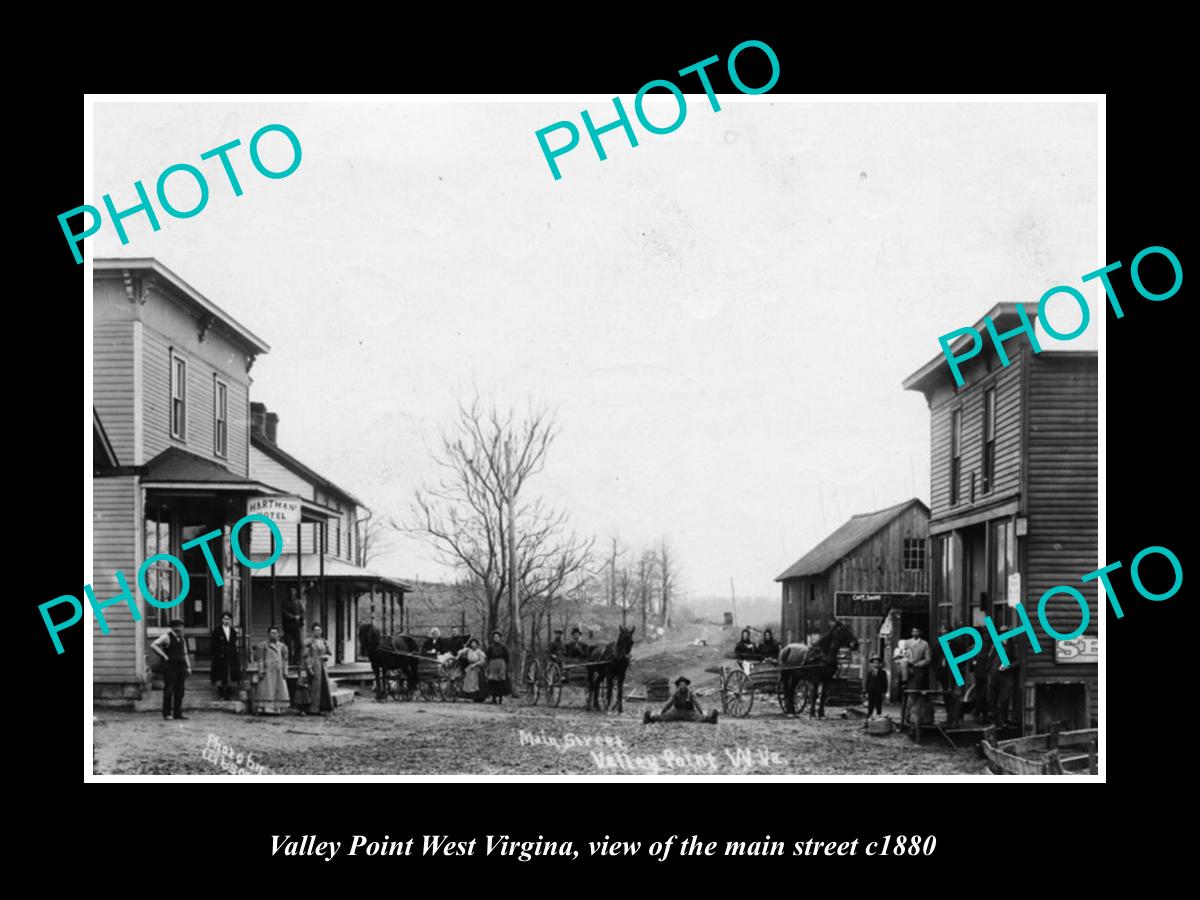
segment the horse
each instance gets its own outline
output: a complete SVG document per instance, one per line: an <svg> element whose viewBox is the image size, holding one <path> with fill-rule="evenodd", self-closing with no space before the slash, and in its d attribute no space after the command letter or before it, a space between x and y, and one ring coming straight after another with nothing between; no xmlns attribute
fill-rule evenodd
<svg viewBox="0 0 1200 900"><path fill-rule="evenodd" d="M613 689L614 680L617 684L617 713L623 712L623 688L626 672L629 665L635 627L619 626L619 633L616 640L605 645L592 647L587 658L587 698L586 709L599 709L599 693L601 680L606 681L606 711L612 707Z"/></svg>
<svg viewBox="0 0 1200 900"><path fill-rule="evenodd" d="M859 642L849 627L839 620L834 620L832 628L811 647L802 643L789 643L780 651L778 661L781 668L781 677L786 700L786 714L795 716L795 686L802 679L812 684L810 716L824 718L826 697L838 666L838 651L845 646L857 651ZM820 693L820 707L818 713L818 689Z"/></svg>
<svg viewBox="0 0 1200 900"><path fill-rule="evenodd" d="M405 635L385 635L372 623L364 623L358 628L359 647L365 652L372 666L377 701L385 699L386 693L384 682L384 674L387 668L385 653L391 652L407 654L398 668L404 673L410 691L416 686L418 678L417 660L415 656L418 652L420 646L415 638Z"/></svg>

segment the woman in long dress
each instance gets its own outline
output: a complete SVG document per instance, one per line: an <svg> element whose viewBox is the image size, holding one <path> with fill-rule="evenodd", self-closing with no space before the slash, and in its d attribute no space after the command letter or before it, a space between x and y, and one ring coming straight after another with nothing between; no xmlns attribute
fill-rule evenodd
<svg viewBox="0 0 1200 900"><path fill-rule="evenodd" d="M463 677L462 690L463 694L470 697L477 702L482 702L486 696L483 678L484 667L487 661L487 656L480 647L479 639L471 638L466 647L459 651L458 656L465 668Z"/></svg>
<svg viewBox="0 0 1200 900"><path fill-rule="evenodd" d="M268 641L259 646L260 676L256 694L257 713L276 715L283 713L288 707L290 701L285 676L288 663L288 649L279 639L279 629L275 626L271 626L268 631Z"/></svg>
<svg viewBox="0 0 1200 900"><path fill-rule="evenodd" d="M500 631L494 631L491 636L491 642L486 652L486 675L488 691L492 703L502 704L504 695L508 692L508 650L502 641Z"/></svg>
<svg viewBox="0 0 1200 900"><path fill-rule="evenodd" d="M313 625L312 630L312 638L306 642L303 667L307 677L309 700L305 712L314 714L333 711L330 680L327 671L327 661L333 657L328 643L323 637L323 631L319 625Z"/></svg>

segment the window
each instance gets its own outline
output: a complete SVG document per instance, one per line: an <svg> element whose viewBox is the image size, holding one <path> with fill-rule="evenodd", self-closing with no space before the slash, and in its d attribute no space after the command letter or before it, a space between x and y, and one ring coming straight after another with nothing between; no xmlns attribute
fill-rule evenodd
<svg viewBox="0 0 1200 900"><path fill-rule="evenodd" d="M214 376L214 454L223 457L227 456L228 418L228 392L227 385Z"/></svg>
<svg viewBox="0 0 1200 900"><path fill-rule="evenodd" d="M186 392L187 370L186 361L172 351L170 363L170 428L171 436L180 440L186 440Z"/></svg>
<svg viewBox="0 0 1200 900"><path fill-rule="evenodd" d="M957 409L952 412L951 429L950 495L950 505L956 505L959 500L959 485L961 469L961 409Z"/></svg>
<svg viewBox="0 0 1200 900"><path fill-rule="evenodd" d="M992 538L989 545L991 560L992 584L988 594L992 601L991 617L998 626L1008 625L1011 618L1007 599L1009 578L1018 572L1015 523L1012 519L992 523Z"/></svg>
<svg viewBox="0 0 1200 900"><path fill-rule="evenodd" d="M903 549L904 569L909 570L925 570L926 544L924 538L905 538Z"/></svg>
<svg viewBox="0 0 1200 900"><path fill-rule="evenodd" d="M992 490L994 477L996 404L995 389L991 388L985 394L984 419L984 441L982 475L982 492L986 494Z"/></svg>
<svg viewBox="0 0 1200 900"><path fill-rule="evenodd" d="M160 554L173 554L170 516L167 508L147 505L144 520L145 560ZM145 576L146 588L151 596L161 603L169 602L175 599L180 589L178 572L172 564L164 560L157 560L146 569ZM166 628L171 618L175 617L174 610L151 606L147 609L149 624Z"/></svg>

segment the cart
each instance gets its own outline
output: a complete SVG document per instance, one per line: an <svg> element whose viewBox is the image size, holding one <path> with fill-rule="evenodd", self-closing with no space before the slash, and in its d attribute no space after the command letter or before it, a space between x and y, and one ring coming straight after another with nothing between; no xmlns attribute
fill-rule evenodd
<svg viewBox="0 0 1200 900"><path fill-rule="evenodd" d="M804 667L781 667L774 659L749 662L749 674L740 666L722 666L721 694L723 712L738 718L747 717L753 707L756 694L769 694L775 697L781 710L786 712L786 697L781 672L788 670L797 670ZM795 690L796 713L802 712L810 702L811 685L807 680L797 679Z"/></svg>
<svg viewBox="0 0 1200 900"><path fill-rule="evenodd" d="M534 657L528 658L522 680L524 698L526 705L535 706L541 698L548 707L558 707L561 701L563 687L568 686L575 686L587 689L587 671L591 666L607 664L607 661L590 662L571 658L551 656L540 660Z"/></svg>
<svg viewBox="0 0 1200 900"><path fill-rule="evenodd" d="M444 662L429 656L381 647L377 652L383 673L384 696L397 700L413 700L416 695L425 701L453 701L461 694L462 672L455 659L449 659ZM416 677L414 684L410 682L414 660Z"/></svg>

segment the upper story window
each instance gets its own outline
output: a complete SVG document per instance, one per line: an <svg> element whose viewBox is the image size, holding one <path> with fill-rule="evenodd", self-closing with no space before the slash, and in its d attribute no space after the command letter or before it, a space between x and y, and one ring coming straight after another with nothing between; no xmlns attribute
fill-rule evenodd
<svg viewBox="0 0 1200 900"><path fill-rule="evenodd" d="M985 393L985 401L983 423L984 432L983 437L982 486L983 493L988 493L992 488L994 480L996 416L996 392L993 387Z"/></svg>
<svg viewBox="0 0 1200 900"><path fill-rule="evenodd" d="M214 375L214 454L223 457L227 456L228 448L228 386Z"/></svg>
<svg viewBox="0 0 1200 900"><path fill-rule="evenodd" d="M187 365L186 360L171 351L170 368L170 432L172 437L181 440L186 440L186 405L187 383Z"/></svg>
<svg viewBox="0 0 1200 900"><path fill-rule="evenodd" d="M926 555L926 541L922 538L904 538L903 554L904 570L924 570Z"/></svg>
<svg viewBox="0 0 1200 900"><path fill-rule="evenodd" d="M962 434L961 409L957 409L952 412L951 427L950 495L950 505L956 505L959 501L959 486L961 471L961 440Z"/></svg>

